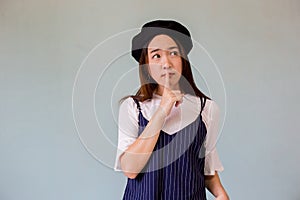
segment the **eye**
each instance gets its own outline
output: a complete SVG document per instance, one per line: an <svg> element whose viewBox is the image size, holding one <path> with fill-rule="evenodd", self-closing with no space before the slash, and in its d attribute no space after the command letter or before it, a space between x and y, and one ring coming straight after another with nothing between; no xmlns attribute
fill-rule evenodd
<svg viewBox="0 0 300 200"><path fill-rule="evenodd" d="M152 59L160 58L160 55L158 54L156 54L152 56Z"/></svg>
<svg viewBox="0 0 300 200"><path fill-rule="evenodd" d="M179 54L178 51L171 51L170 54L175 56Z"/></svg>

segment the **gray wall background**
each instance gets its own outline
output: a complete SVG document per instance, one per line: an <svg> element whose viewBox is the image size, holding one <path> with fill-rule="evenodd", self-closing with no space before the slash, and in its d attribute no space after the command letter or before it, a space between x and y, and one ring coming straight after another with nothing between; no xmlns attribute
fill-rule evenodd
<svg viewBox="0 0 300 200"><path fill-rule="evenodd" d="M220 175L222 182L232 199L252 200L257 199L286 199L293 200L300 199L300 193L298 189L300 184L299 129L300 66L299 62L300 50L300 0L202 1L140 1L136 0L120 1L39 1L35 0L21 1L0 0L0 7L0 130L0 200L69 199L75 200L90 199L120 199L125 185L125 177L99 162L88 153L80 141L75 128L72 112L72 89L76 74L82 61L96 45L110 36L125 30L139 27L147 21L158 18L178 20L188 27L194 39L200 42L208 51L218 65L224 81L227 97L227 110L225 122L218 146L219 153L225 169ZM117 129L112 121L112 139L116 142Z"/></svg>

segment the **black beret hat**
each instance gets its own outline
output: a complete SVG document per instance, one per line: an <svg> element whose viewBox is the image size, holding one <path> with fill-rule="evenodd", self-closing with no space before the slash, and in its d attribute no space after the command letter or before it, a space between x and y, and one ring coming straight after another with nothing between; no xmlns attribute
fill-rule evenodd
<svg viewBox="0 0 300 200"><path fill-rule="evenodd" d="M181 24L175 21L171 20L154 20L156 21L152 21L148 22L142 26L141 32L134 36L132 40L132 45L131 54L138 63L142 52L142 48L147 48L147 44L157 35L164 34L168 35L174 39L178 40L184 48L186 55L189 53L193 46L193 45L190 33L186 27L185 27Z"/></svg>

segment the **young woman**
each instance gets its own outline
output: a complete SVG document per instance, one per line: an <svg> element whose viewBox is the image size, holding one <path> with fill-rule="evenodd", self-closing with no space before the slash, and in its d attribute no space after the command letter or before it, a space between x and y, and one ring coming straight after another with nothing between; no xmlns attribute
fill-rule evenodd
<svg viewBox="0 0 300 200"><path fill-rule="evenodd" d="M114 170L122 170L128 178L123 199L138 200L158 200L162 199L171 200L206 200L206 188L219 200L228 200L229 198L219 179L218 171L223 171L223 167L219 159L215 146L218 129L219 113L217 104L198 89L194 82L191 67L187 56L193 46L190 33L182 24L171 20L156 20L144 24L140 32L132 39L132 55L139 63L139 73L141 85L136 94L124 98L119 111L119 130L118 151Z"/></svg>

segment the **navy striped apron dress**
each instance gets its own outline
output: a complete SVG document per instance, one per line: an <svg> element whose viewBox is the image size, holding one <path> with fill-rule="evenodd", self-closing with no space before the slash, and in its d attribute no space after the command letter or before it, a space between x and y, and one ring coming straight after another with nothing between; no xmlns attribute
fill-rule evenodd
<svg viewBox="0 0 300 200"><path fill-rule="evenodd" d="M205 104L205 99L200 112L196 120L181 130L171 135L168 134L161 130L158 140L150 157L147 163L141 172L133 179L128 178L123 197L123 200L206 200L206 194L204 182L204 164L205 160L204 153L205 149L202 146L204 140L207 132L206 127L202 119L201 113ZM139 101L134 99L139 110L139 129L138 136L142 133L148 122L144 117L141 111Z"/></svg>

